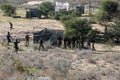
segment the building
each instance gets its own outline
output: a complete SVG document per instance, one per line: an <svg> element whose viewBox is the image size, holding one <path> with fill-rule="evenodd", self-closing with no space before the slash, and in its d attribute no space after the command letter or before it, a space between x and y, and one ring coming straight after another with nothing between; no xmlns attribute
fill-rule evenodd
<svg viewBox="0 0 120 80"><path fill-rule="evenodd" d="M26 14L26 18L31 18L36 17L37 18L41 18L40 10L36 9L27 9Z"/></svg>
<svg viewBox="0 0 120 80"><path fill-rule="evenodd" d="M67 10L68 12L69 8L69 3L67 2L57 2L56 0L55 5L55 11L58 12L61 10Z"/></svg>
<svg viewBox="0 0 120 80"><path fill-rule="evenodd" d="M33 33L33 40L34 44L38 44L41 37L43 40L43 41L47 42L50 41L51 45L57 45L57 37L59 36L63 37L63 32L65 31L61 30L54 30L46 29L46 28L40 31L36 32Z"/></svg>

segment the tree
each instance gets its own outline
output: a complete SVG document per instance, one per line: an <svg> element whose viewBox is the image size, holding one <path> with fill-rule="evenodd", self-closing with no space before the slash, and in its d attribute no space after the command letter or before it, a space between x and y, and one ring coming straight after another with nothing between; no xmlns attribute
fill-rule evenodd
<svg viewBox="0 0 120 80"><path fill-rule="evenodd" d="M48 17L49 13L52 11L54 11L54 7L51 2L43 2L39 5L39 9L42 15L45 15L43 16Z"/></svg>
<svg viewBox="0 0 120 80"><path fill-rule="evenodd" d="M115 18L116 17L118 12L118 8L119 4L117 2L110 0L103 0L101 4L101 10L107 14L110 18L111 20Z"/></svg>
<svg viewBox="0 0 120 80"><path fill-rule="evenodd" d="M65 21L64 24L65 29L64 36L69 36L70 37L77 36L81 36L85 38L86 36L87 38L87 35L91 29L90 25L87 20L75 18L72 18L72 19Z"/></svg>
<svg viewBox="0 0 120 80"><path fill-rule="evenodd" d="M111 20L110 19L109 15L107 15L107 13L103 11L99 11L96 15L97 20L101 23L105 23Z"/></svg>
<svg viewBox="0 0 120 80"><path fill-rule="evenodd" d="M96 16L97 17L97 21L98 19L99 21L104 23L105 21L105 23L109 21L111 21L116 18L119 14L118 15L119 9L119 4L117 2L109 0L104 0L101 2L101 6L99 11Z"/></svg>
<svg viewBox="0 0 120 80"><path fill-rule="evenodd" d="M108 31L106 31L108 32L106 33L110 35L108 36L110 39L114 39L113 40L118 42L120 39L120 20L116 20L115 23L115 25L112 25Z"/></svg>
<svg viewBox="0 0 120 80"><path fill-rule="evenodd" d="M107 22L115 20L118 17L119 14L118 13L119 12L119 4L116 2L111 0L104 0L101 2L101 8L100 9L97 16L97 18L100 22L102 22L102 25L105 26L105 30L104 30L104 37L106 41L108 41L108 36L112 36L112 34L110 34L112 32L108 31L108 24L106 24ZM109 34L108 34L109 33Z"/></svg>
<svg viewBox="0 0 120 80"><path fill-rule="evenodd" d="M3 11L5 16L11 16L15 14L15 12L16 8L11 4L7 3L3 3L0 7L2 11Z"/></svg>

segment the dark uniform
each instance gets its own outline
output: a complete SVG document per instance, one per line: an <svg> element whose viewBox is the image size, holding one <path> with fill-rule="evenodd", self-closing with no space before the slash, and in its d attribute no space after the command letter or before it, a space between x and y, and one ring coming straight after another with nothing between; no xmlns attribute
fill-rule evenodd
<svg viewBox="0 0 120 80"><path fill-rule="evenodd" d="M13 26L14 25L10 22L9 21L10 26L10 30L14 29Z"/></svg>
<svg viewBox="0 0 120 80"><path fill-rule="evenodd" d="M93 36L92 38L91 36L91 41L92 45L90 46L92 46L92 50L96 50L94 45L95 43L95 36Z"/></svg>
<svg viewBox="0 0 120 80"><path fill-rule="evenodd" d="M64 39L64 47L66 50L67 46L67 37L64 37L63 41Z"/></svg>
<svg viewBox="0 0 120 80"><path fill-rule="evenodd" d="M10 34L10 32L8 32L7 37L8 44L7 42L8 46L11 41L11 37L12 38Z"/></svg>
<svg viewBox="0 0 120 80"><path fill-rule="evenodd" d="M76 39L76 47L79 48L80 48L81 44L80 43L80 36L77 36Z"/></svg>
<svg viewBox="0 0 120 80"><path fill-rule="evenodd" d="M81 47L82 48L84 48L84 40L85 40L83 36L82 35L80 39Z"/></svg>
<svg viewBox="0 0 120 80"><path fill-rule="evenodd" d="M67 37L67 44L68 48L72 49L71 48L71 42L72 42L71 38Z"/></svg>
<svg viewBox="0 0 120 80"><path fill-rule="evenodd" d="M44 51L44 47L43 43L44 43L43 39L40 39L39 46L39 52L41 49L41 47Z"/></svg>
<svg viewBox="0 0 120 80"><path fill-rule="evenodd" d="M14 43L15 52L19 52L17 51L19 50L18 43L20 43L17 38L16 41Z"/></svg>
<svg viewBox="0 0 120 80"><path fill-rule="evenodd" d="M62 43L62 37L60 36L57 38L58 42L58 47L61 47Z"/></svg>
<svg viewBox="0 0 120 80"><path fill-rule="evenodd" d="M25 37L26 45L27 46L29 46L29 40L30 38L28 34L27 33Z"/></svg>
<svg viewBox="0 0 120 80"><path fill-rule="evenodd" d="M71 40L72 42L72 48L76 48L75 47L76 38L74 37L73 36Z"/></svg>
<svg viewBox="0 0 120 80"><path fill-rule="evenodd" d="M91 39L89 37L87 40L87 48L90 49L91 47Z"/></svg>

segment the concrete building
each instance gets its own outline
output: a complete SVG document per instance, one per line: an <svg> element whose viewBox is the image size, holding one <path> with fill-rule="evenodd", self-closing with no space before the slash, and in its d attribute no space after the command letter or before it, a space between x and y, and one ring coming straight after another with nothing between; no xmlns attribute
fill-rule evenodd
<svg viewBox="0 0 120 80"><path fill-rule="evenodd" d="M69 3L67 2L57 2L56 0L55 5L55 11L58 12L60 11L58 10L67 10L68 12L70 5L69 7Z"/></svg>

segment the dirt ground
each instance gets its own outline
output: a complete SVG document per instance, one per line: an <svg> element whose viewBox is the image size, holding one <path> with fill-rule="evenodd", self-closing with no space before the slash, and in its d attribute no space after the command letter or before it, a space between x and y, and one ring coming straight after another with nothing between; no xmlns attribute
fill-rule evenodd
<svg viewBox="0 0 120 80"><path fill-rule="evenodd" d="M12 36L19 38L24 38L26 32L29 32L31 36L31 38L33 37L32 33L38 31L39 31L45 28L51 29L55 29L55 30L59 29L60 30L64 30L64 28L62 24L61 23L61 22L55 20L41 19L29 19L17 18L13 18L15 19L8 17L0 16L1 17L0 22L0 36L4 36L4 38L9 30L12 34ZM101 51L110 51L108 50L113 51L120 51L120 46L118 45L110 47L112 46L108 46L103 44L99 44L97 43L95 44L96 50ZM92 24L93 28L96 29L97 29L103 32L104 31L104 27L98 24ZM9 21L13 23L14 30L10 31L9 27L10 29Z"/></svg>

